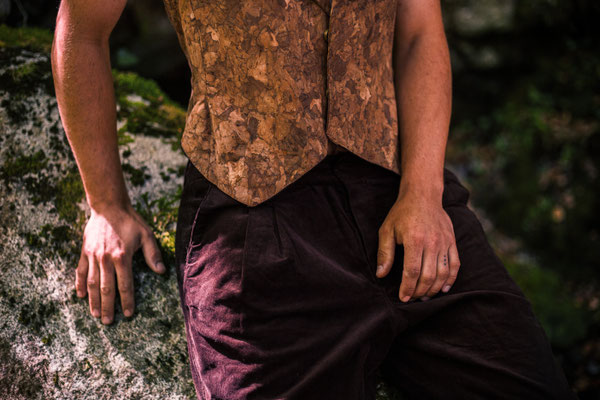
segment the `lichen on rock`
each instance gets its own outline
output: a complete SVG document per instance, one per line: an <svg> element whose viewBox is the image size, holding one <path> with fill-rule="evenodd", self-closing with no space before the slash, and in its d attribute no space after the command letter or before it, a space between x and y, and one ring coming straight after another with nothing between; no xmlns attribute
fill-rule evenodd
<svg viewBox="0 0 600 400"><path fill-rule="evenodd" d="M15 399L87 399L106 398L183 399L196 398L189 369L185 335L174 269L159 277L146 266L140 250L133 257L136 312L132 318L124 319L117 294L114 322L107 327L89 313L88 299L79 299L74 292L74 277L81 246L83 229L89 213L80 176L59 117L52 79L49 49L52 36L39 30L9 28L1 25L0 58L0 311L0 397ZM186 158L178 145L186 112L171 100L152 82L133 74L113 70L118 107L119 147L130 197L136 208L154 229L167 264L173 266L175 224Z"/></svg>

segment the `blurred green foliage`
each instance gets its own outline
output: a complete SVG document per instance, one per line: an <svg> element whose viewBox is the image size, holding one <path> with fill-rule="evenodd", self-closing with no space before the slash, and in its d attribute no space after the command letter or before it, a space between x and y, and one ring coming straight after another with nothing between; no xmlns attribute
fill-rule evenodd
<svg viewBox="0 0 600 400"><path fill-rule="evenodd" d="M43 28L29 27L24 27L17 29L15 29L5 24L0 24L0 47L27 47L31 49L50 53L53 37L53 33L47 29Z"/></svg>
<svg viewBox="0 0 600 400"><path fill-rule="evenodd" d="M600 255L600 225L598 188L600 184L600 53L596 39L590 36L590 32L597 31L598 6L588 2L538 1L516 3L514 27L510 32L499 34L511 42L510 50L503 46L496 48L505 62L486 72L467 67L457 73L459 90L471 92L466 96L456 95L458 104L452 131L454 147L449 161L466 165L468 178L474 188L473 202L489 214L497 228L512 237L521 239L527 249L537 256L540 265L555 270L568 279L583 282L597 278ZM466 40L455 36L455 41Z"/></svg>
<svg viewBox="0 0 600 400"><path fill-rule="evenodd" d="M519 261L510 254L499 254L511 275L524 291L563 365L566 375L582 399L597 398L600 393L599 377L600 291L600 69L600 1L533 0L528 2L513 1L509 25L498 29L481 29L479 33L460 28L450 17L447 34L453 57L454 103L447 161L459 169L471 191L472 204L485 212L495 230L520 243L521 252L528 256ZM446 0L444 13L449 17L461 7L474 11L470 0ZM481 62L482 54L495 62Z"/></svg>
<svg viewBox="0 0 600 400"><path fill-rule="evenodd" d="M504 261L505 265L511 275L526 294L532 305L534 312L542 325L552 344L563 349L567 348L585 336L590 314L587 309L575 301L558 273L535 265Z"/></svg>

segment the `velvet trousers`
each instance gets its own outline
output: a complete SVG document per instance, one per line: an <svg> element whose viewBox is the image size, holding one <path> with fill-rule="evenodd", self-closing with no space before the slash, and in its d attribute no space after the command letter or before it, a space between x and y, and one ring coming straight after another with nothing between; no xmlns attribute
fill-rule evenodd
<svg viewBox="0 0 600 400"><path fill-rule="evenodd" d="M232 400L249 399L374 400L378 373L403 394L403 399L577 399L554 357L547 336L533 312L530 302L512 278L489 244L479 220L467 205L469 192L452 171L445 168L442 206L452 220L461 263L457 279L448 293L440 292L427 301L413 300L403 304L398 297L403 268L403 245L397 245L392 270L385 278L376 277L378 230L397 197L401 176L348 152L332 154L276 195L255 207L246 206L221 191L188 162L176 229L176 269L192 376L198 398Z"/></svg>

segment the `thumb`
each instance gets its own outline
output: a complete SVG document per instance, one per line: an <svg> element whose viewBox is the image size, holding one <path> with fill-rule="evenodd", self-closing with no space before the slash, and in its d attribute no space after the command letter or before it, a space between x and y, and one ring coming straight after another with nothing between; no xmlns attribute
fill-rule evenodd
<svg viewBox="0 0 600 400"><path fill-rule="evenodd" d="M396 244L395 236L392 229L382 227L379 231L379 240L377 256L377 268L376 277L383 278L388 274L393 264Z"/></svg>
<svg viewBox="0 0 600 400"><path fill-rule="evenodd" d="M166 272L166 268L162 259L162 257L155 238L152 232L148 232L142 235L142 249L146 263L154 272L161 274Z"/></svg>

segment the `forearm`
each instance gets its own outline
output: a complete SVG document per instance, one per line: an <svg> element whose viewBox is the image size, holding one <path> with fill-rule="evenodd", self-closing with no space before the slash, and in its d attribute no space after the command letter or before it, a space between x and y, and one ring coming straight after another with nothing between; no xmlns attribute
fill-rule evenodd
<svg viewBox="0 0 600 400"><path fill-rule="evenodd" d="M81 175L89 205L95 210L114 206L129 207L130 203L125 184L118 150L116 126L116 105L110 63L108 40L79 36L76 28L65 19L58 18L52 48L52 69L56 94L61 120Z"/></svg>
<svg viewBox="0 0 600 400"><path fill-rule="evenodd" d="M413 29L400 14L394 55L395 71L395 83L398 113L402 176L399 191L399 197L409 193L425 196L441 203L443 188L443 169L451 112L451 71L449 53L440 14L438 23L429 23L424 29ZM397 11L402 14L402 6Z"/></svg>

